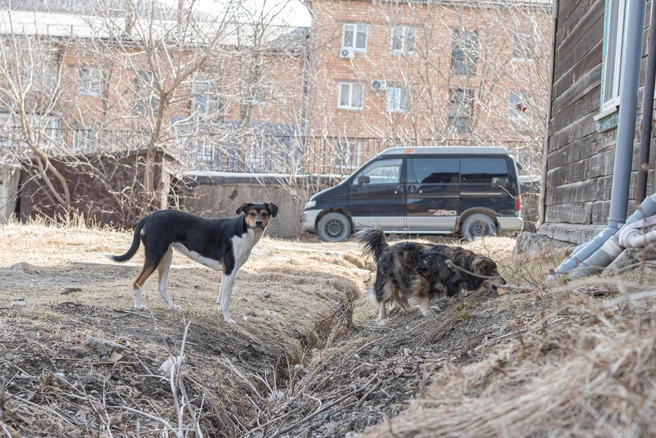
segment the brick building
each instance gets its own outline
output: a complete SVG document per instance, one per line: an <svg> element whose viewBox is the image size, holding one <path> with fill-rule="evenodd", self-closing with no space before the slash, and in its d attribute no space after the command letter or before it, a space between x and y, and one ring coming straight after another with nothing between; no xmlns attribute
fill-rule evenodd
<svg viewBox="0 0 656 438"><path fill-rule="evenodd" d="M551 5L549 0L398 2L312 0L305 3L313 16L312 28L269 21L264 31L222 18L220 34L205 30L204 38L219 37L214 45L174 42L167 35L177 35L175 11L158 19L137 14L137 19L104 17L65 1L47 3L48 12L32 12L47 5L27 0L14 4L20 9L3 15L0 28L20 51L43 49L39 56L16 56L6 50L1 55L15 65L31 95L0 94L3 111L0 142L7 147L20 147L25 136L15 109L21 106L43 146L57 152L139 148L154 143L178 156L187 166L201 169L302 172L348 172L385 147L402 144L480 144L505 145L530 169L540 168L546 99ZM204 56L208 57L196 68L185 70ZM11 66L0 77L12 76ZM148 33L157 27L159 34Z"/></svg>
<svg viewBox="0 0 656 438"><path fill-rule="evenodd" d="M312 0L307 2L315 18L311 34L311 79L309 114L309 135L333 139L333 148L339 164L352 169L386 146L404 144L484 144L505 145L533 170L539 171L544 130L544 116L547 97L551 7L551 1L425 2L401 2Z"/></svg>

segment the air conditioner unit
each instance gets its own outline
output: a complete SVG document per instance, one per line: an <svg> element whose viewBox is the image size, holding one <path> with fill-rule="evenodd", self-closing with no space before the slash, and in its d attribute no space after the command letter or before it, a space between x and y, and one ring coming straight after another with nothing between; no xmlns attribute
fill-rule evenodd
<svg viewBox="0 0 656 438"><path fill-rule="evenodd" d="M340 51L340 57L343 58L352 58L355 56L355 52L354 48L342 48Z"/></svg>
<svg viewBox="0 0 656 438"><path fill-rule="evenodd" d="M371 83L371 89L375 91L385 91L387 87L386 81L384 80L372 80Z"/></svg>

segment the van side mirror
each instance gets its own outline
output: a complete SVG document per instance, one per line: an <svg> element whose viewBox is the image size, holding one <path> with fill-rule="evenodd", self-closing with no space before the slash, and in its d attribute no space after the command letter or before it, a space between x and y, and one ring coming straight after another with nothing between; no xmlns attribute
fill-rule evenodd
<svg viewBox="0 0 656 438"><path fill-rule="evenodd" d="M365 175L366 176L359 176L357 180L357 183L360 185L370 183L370 177Z"/></svg>

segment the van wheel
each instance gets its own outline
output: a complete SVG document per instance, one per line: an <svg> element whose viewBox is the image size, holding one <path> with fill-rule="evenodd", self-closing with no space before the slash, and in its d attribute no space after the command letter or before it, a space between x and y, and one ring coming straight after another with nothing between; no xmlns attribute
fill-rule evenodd
<svg viewBox="0 0 656 438"><path fill-rule="evenodd" d="M496 234L496 227L494 222L490 217L485 214L478 213L467 217L463 222L461 229L461 233L467 241L472 241L479 237L492 236Z"/></svg>
<svg viewBox="0 0 656 438"><path fill-rule="evenodd" d="M317 228L318 235L323 241L332 242L338 242L345 241L351 236L351 225L349 219L341 213L332 212L323 216L319 221Z"/></svg>

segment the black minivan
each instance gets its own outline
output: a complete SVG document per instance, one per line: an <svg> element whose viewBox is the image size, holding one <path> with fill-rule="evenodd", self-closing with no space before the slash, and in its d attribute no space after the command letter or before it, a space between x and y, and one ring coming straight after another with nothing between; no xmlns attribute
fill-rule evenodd
<svg viewBox="0 0 656 438"><path fill-rule="evenodd" d="M521 215L521 196L516 164L504 147L469 146L465 147L442 146L438 147L394 147L384 151L369 161L340 183L313 195L307 203L300 219L303 230L318 234L323 241L337 242L347 240L354 231L370 226L382 226L386 233L411 234L458 234L470 241L481 236L508 234L521 231L523 226Z"/></svg>

